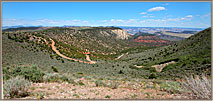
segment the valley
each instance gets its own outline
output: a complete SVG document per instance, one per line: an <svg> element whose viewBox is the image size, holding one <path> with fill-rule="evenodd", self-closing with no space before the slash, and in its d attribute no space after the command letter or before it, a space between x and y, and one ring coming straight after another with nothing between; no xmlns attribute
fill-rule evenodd
<svg viewBox="0 0 213 101"><path fill-rule="evenodd" d="M124 30L118 27L68 27L64 28L60 27L38 28L39 30L25 27L21 29L3 30L2 39L3 46L2 51L2 61L4 81L5 82L9 79L16 76L23 76L33 83L29 88L31 93L25 97L21 97L21 99L64 99L68 98L73 99L79 98L80 99L160 99L192 99L194 98L189 96L189 92L184 90L181 85L185 77L191 75L202 75L204 72L209 79L211 75L211 28L208 28L195 34L187 36L183 35L181 40L177 41L168 40L165 36L163 40L159 35L142 32L139 32L134 35L129 34ZM173 39L173 36L177 37L177 35L170 35ZM105 94L101 92L109 92ZM55 94L51 92L56 91Z"/></svg>

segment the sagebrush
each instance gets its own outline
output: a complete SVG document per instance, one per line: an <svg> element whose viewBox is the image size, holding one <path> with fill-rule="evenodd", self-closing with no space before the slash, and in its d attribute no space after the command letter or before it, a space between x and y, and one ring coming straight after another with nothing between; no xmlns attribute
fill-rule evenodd
<svg viewBox="0 0 213 101"><path fill-rule="evenodd" d="M212 96L211 85L211 79L207 79L207 78L203 73L202 76L197 76L199 75L193 76L192 75L189 77L185 77L185 79L183 83L182 81L182 86L192 93L192 97L196 99L210 99L212 98L211 94Z"/></svg>
<svg viewBox="0 0 213 101"><path fill-rule="evenodd" d="M4 96L4 97L8 98L21 97L27 96L29 94L28 91L29 88L31 84L29 81L24 79L23 77L18 76L14 78L12 78L10 79L5 82L3 86L4 92L3 90Z"/></svg>

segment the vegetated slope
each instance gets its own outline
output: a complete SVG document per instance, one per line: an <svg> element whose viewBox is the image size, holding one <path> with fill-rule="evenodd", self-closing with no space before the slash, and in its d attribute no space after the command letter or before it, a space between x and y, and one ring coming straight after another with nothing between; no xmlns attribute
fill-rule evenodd
<svg viewBox="0 0 213 101"><path fill-rule="evenodd" d="M18 65L23 64L21 65L30 64L28 65L34 64L36 65L44 71L51 72L53 72L51 68L52 66L56 67L59 71L59 73L68 73L72 74L77 73L81 73L99 78L111 78L109 79L121 77L126 78L135 78L137 77L142 78L142 77L146 78L146 76L150 74L149 72L139 71L129 68L129 63L127 62L108 60L98 59L94 60L98 63L94 64L88 64L71 61L68 60L60 57L52 52L54 51L48 50L52 48L51 47L45 46L40 46L39 43L34 43L36 42L30 41L28 42L21 37L17 34L16 38L20 37L18 38L20 39L8 39L8 35L7 33L3 33L3 37L2 43L3 41L2 52L2 64L3 68L6 68L11 66L12 65ZM10 37L14 38L14 35ZM15 33L10 33L13 34ZM85 62L85 57L84 60Z"/></svg>
<svg viewBox="0 0 213 101"><path fill-rule="evenodd" d="M162 78L180 78L188 74L197 74L206 73L210 75L211 71L211 28L208 28L184 40L168 46L147 50L143 52L139 53L133 53L128 55L121 58L124 61L128 61L134 65L134 64L142 66L146 66L144 68L140 68L139 70L148 70L154 72L159 76ZM176 63L175 64L171 64L163 68L162 72L159 73L155 71L153 67L151 67L151 66L159 64L163 64L172 61L176 61ZM134 67L133 65L132 68L139 69Z"/></svg>
<svg viewBox="0 0 213 101"><path fill-rule="evenodd" d="M128 40L118 39L116 33L111 33L111 31L115 29L94 28L78 29L78 30L70 28L52 28L46 30L27 32L3 32L3 62L4 66L8 65L17 64L35 64L41 66L45 70L49 70L51 66L55 66L62 72L72 73L77 72L82 72L86 74L101 76L124 77L145 78L149 78L152 73L156 73L158 77L167 78L180 77L187 73L198 73L205 72L209 73L210 68L211 51L211 47L210 28L203 31L189 38L175 44L167 46L155 48L151 47L139 47L127 49L122 51L123 47L121 47L121 53L130 53L123 56L118 60L106 60L102 58L110 58L109 57L109 55L103 55L100 53L91 51L88 49L91 53L92 60L96 61L98 63L90 65L71 61L62 58L53 52L50 46L50 42L49 38L53 39L56 44L56 48L64 55L71 58L77 58L81 60L85 60L85 54L81 53L87 51L82 47L77 47L75 42L79 42L79 43L87 45L84 41L80 43L78 38L85 39L94 37L106 38L101 36L96 32L108 33L104 31L110 30L109 36L105 36L107 38L111 36L111 44L115 46L117 45L112 42L120 42L119 45L124 44L123 46L130 44L124 42L130 42L131 38L128 38ZM176 61L176 64L171 64L165 67L162 72L158 73L150 66L166 63L172 61ZM141 65L146 67L144 68L137 68L133 65ZM79 32L72 35L74 31ZM43 39L47 39L47 45L46 43ZM111 59L116 59L112 55ZM95 44L95 40L91 41ZM109 52L113 52L112 48ZM69 44L74 43L74 46ZM107 40L102 42L108 42ZM95 58L100 56L101 58ZM68 41L72 39L72 41Z"/></svg>
<svg viewBox="0 0 213 101"><path fill-rule="evenodd" d="M99 54L115 54L119 52L123 49L127 48L126 40L124 39L128 39L129 35L119 28L113 27L106 28L96 27L92 27L85 29L81 29L63 28L53 28L41 31L40 33L48 36L58 41L58 43L62 43L59 45L66 44L80 49L83 51L89 51L90 53Z"/></svg>
<svg viewBox="0 0 213 101"><path fill-rule="evenodd" d="M77 27L63 28L56 27L52 28L34 31L27 32L25 31L7 32L3 32L8 34L8 38L13 39L20 42L24 41L29 42L29 40L34 40L35 42L41 39L34 39L36 35L36 37L41 37L47 40L52 39L56 42L56 46L60 52L67 56L75 58L80 58L85 59L85 55L82 53L89 51L92 57L95 58L106 58L110 59L114 58L115 54L116 54L125 49L128 48L127 39L130 37L126 32L119 28L115 27L88 27L84 28L80 27L76 28ZM41 46L45 46L42 48L46 48L49 46L44 44ZM43 41L45 40L40 40Z"/></svg>

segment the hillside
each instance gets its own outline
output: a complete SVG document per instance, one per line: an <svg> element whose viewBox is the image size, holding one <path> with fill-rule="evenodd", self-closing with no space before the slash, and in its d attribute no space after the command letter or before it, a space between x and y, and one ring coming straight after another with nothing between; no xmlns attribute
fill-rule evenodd
<svg viewBox="0 0 213 101"><path fill-rule="evenodd" d="M95 57L104 57L105 55L109 55L105 57L107 58L111 58L116 54L125 49L128 48L127 40L130 36L124 31L119 28L113 27L88 27L84 28L80 27L74 27L64 28L55 27L51 28L34 31L29 32L19 31L13 32L9 32L5 30L5 33L7 33L9 38L13 37L16 41L24 41L28 42L30 38L34 38L34 36L41 37L47 40L49 40L49 38L53 39L56 43L56 47L58 47L60 51L66 54L71 57L80 58L85 58L82 55L83 52L89 52ZM71 52L68 50L72 50ZM19 27L17 30L20 29Z"/></svg>
<svg viewBox="0 0 213 101"><path fill-rule="evenodd" d="M118 52L123 48L127 47L126 42L125 44L125 39L128 39L128 34L124 32L117 28L110 28L106 29L102 28L95 28L81 29L75 30L77 29L67 28L50 28L52 29L48 29L41 32L40 33L48 36L60 42L65 43L80 49L84 51L88 50L89 52L101 54L114 54Z"/></svg>
<svg viewBox="0 0 213 101"><path fill-rule="evenodd" d="M173 61L177 62L174 64L170 64L163 68L164 69L160 72L152 71L155 72L161 78L180 78L184 76L184 75L206 73L210 75L211 69L211 28L208 28L182 41L180 41L172 45L157 48L148 50L144 52L139 53L135 53L133 52L127 56L120 58L124 61L128 61L133 63L132 65L142 66L146 68L140 68L140 69L133 66L131 67L141 70L145 70L143 69L149 70L153 70L151 69L156 67L153 65L160 65Z"/></svg>

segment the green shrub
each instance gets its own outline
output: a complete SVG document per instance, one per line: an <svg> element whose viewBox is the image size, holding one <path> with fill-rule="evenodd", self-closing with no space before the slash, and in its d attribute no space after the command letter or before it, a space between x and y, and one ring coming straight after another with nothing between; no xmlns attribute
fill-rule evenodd
<svg viewBox="0 0 213 101"><path fill-rule="evenodd" d="M151 73L151 76L150 74L149 79L156 79L157 77L156 73Z"/></svg>
<svg viewBox="0 0 213 101"><path fill-rule="evenodd" d="M112 96L106 95L105 98L110 98Z"/></svg>
<svg viewBox="0 0 213 101"><path fill-rule="evenodd" d="M43 76L44 82L60 82L60 79L59 74L55 73L47 73Z"/></svg>
<svg viewBox="0 0 213 101"><path fill-rule="evenodd" d="M42 92L38 93L36 93L36 98L39 99L43 99L45 94Z"/></svg>
<svg viewBox="0 0 213 101"><path fill-rule="evenodd" d="M4 94L4 97L8 98L23 97L29 95L29 93L27 92L31 84L28 80L26 80L23 78L19 76L14 77L16 78L12 78L6 81L3 86L4 92L3 90Z"/></svg>
<svg viewBox="0 0 213 101"><path fill-rule="evenodd" d="M79 81L77 82L80 86L85 85L82 81Z"/></svg>
<svg viewBox="0 0 213 101"><path fill-rule="evenodd" d="M175 82L166 82L168 81L164 82L160 85L160 89L163 91L166 91L172 94L179 93L181 93L183 90L180 84L181 83Z"/></svg>
<svg viewBox="0 0 213 101"><path fill-rule="evenodd" d="M95 82L95 86L98 87L102 86L107 87L107 84L104 83L100 80L96 80Z"/></svg>
<svg viewBox="0 0 213 101"><path fill-rule="evenodd" d="M4 80L7 80L13 77L19 76L23 76L24 78L33 82L42 82L43 80L44 72L39 69L36 65L17 65L19 66L15 65L17 66L11 66L3 69L3 73L5 77Z"/></svg>
<svg viewBox="0 0 213 101"><path fill-rule="evenodd" d="M113 89L117 89L120 84L119 82L110 82L110 83L109 87Z"/></svg>
<svg viewBox="0 0 213 101"><path fill-rule="evenodd" d="M54 72L58 73L59 72L57 68L53 66L51 67Z"/></svg>
<svg viewBox="0 0 213 101"><path fill-rule="evenodd" d="M66 82L77 85L79 83L77 83L70 77L66 75L61 75L57 73L46 73L43 78L44 78L44 81L47 82Z"/></svg>

